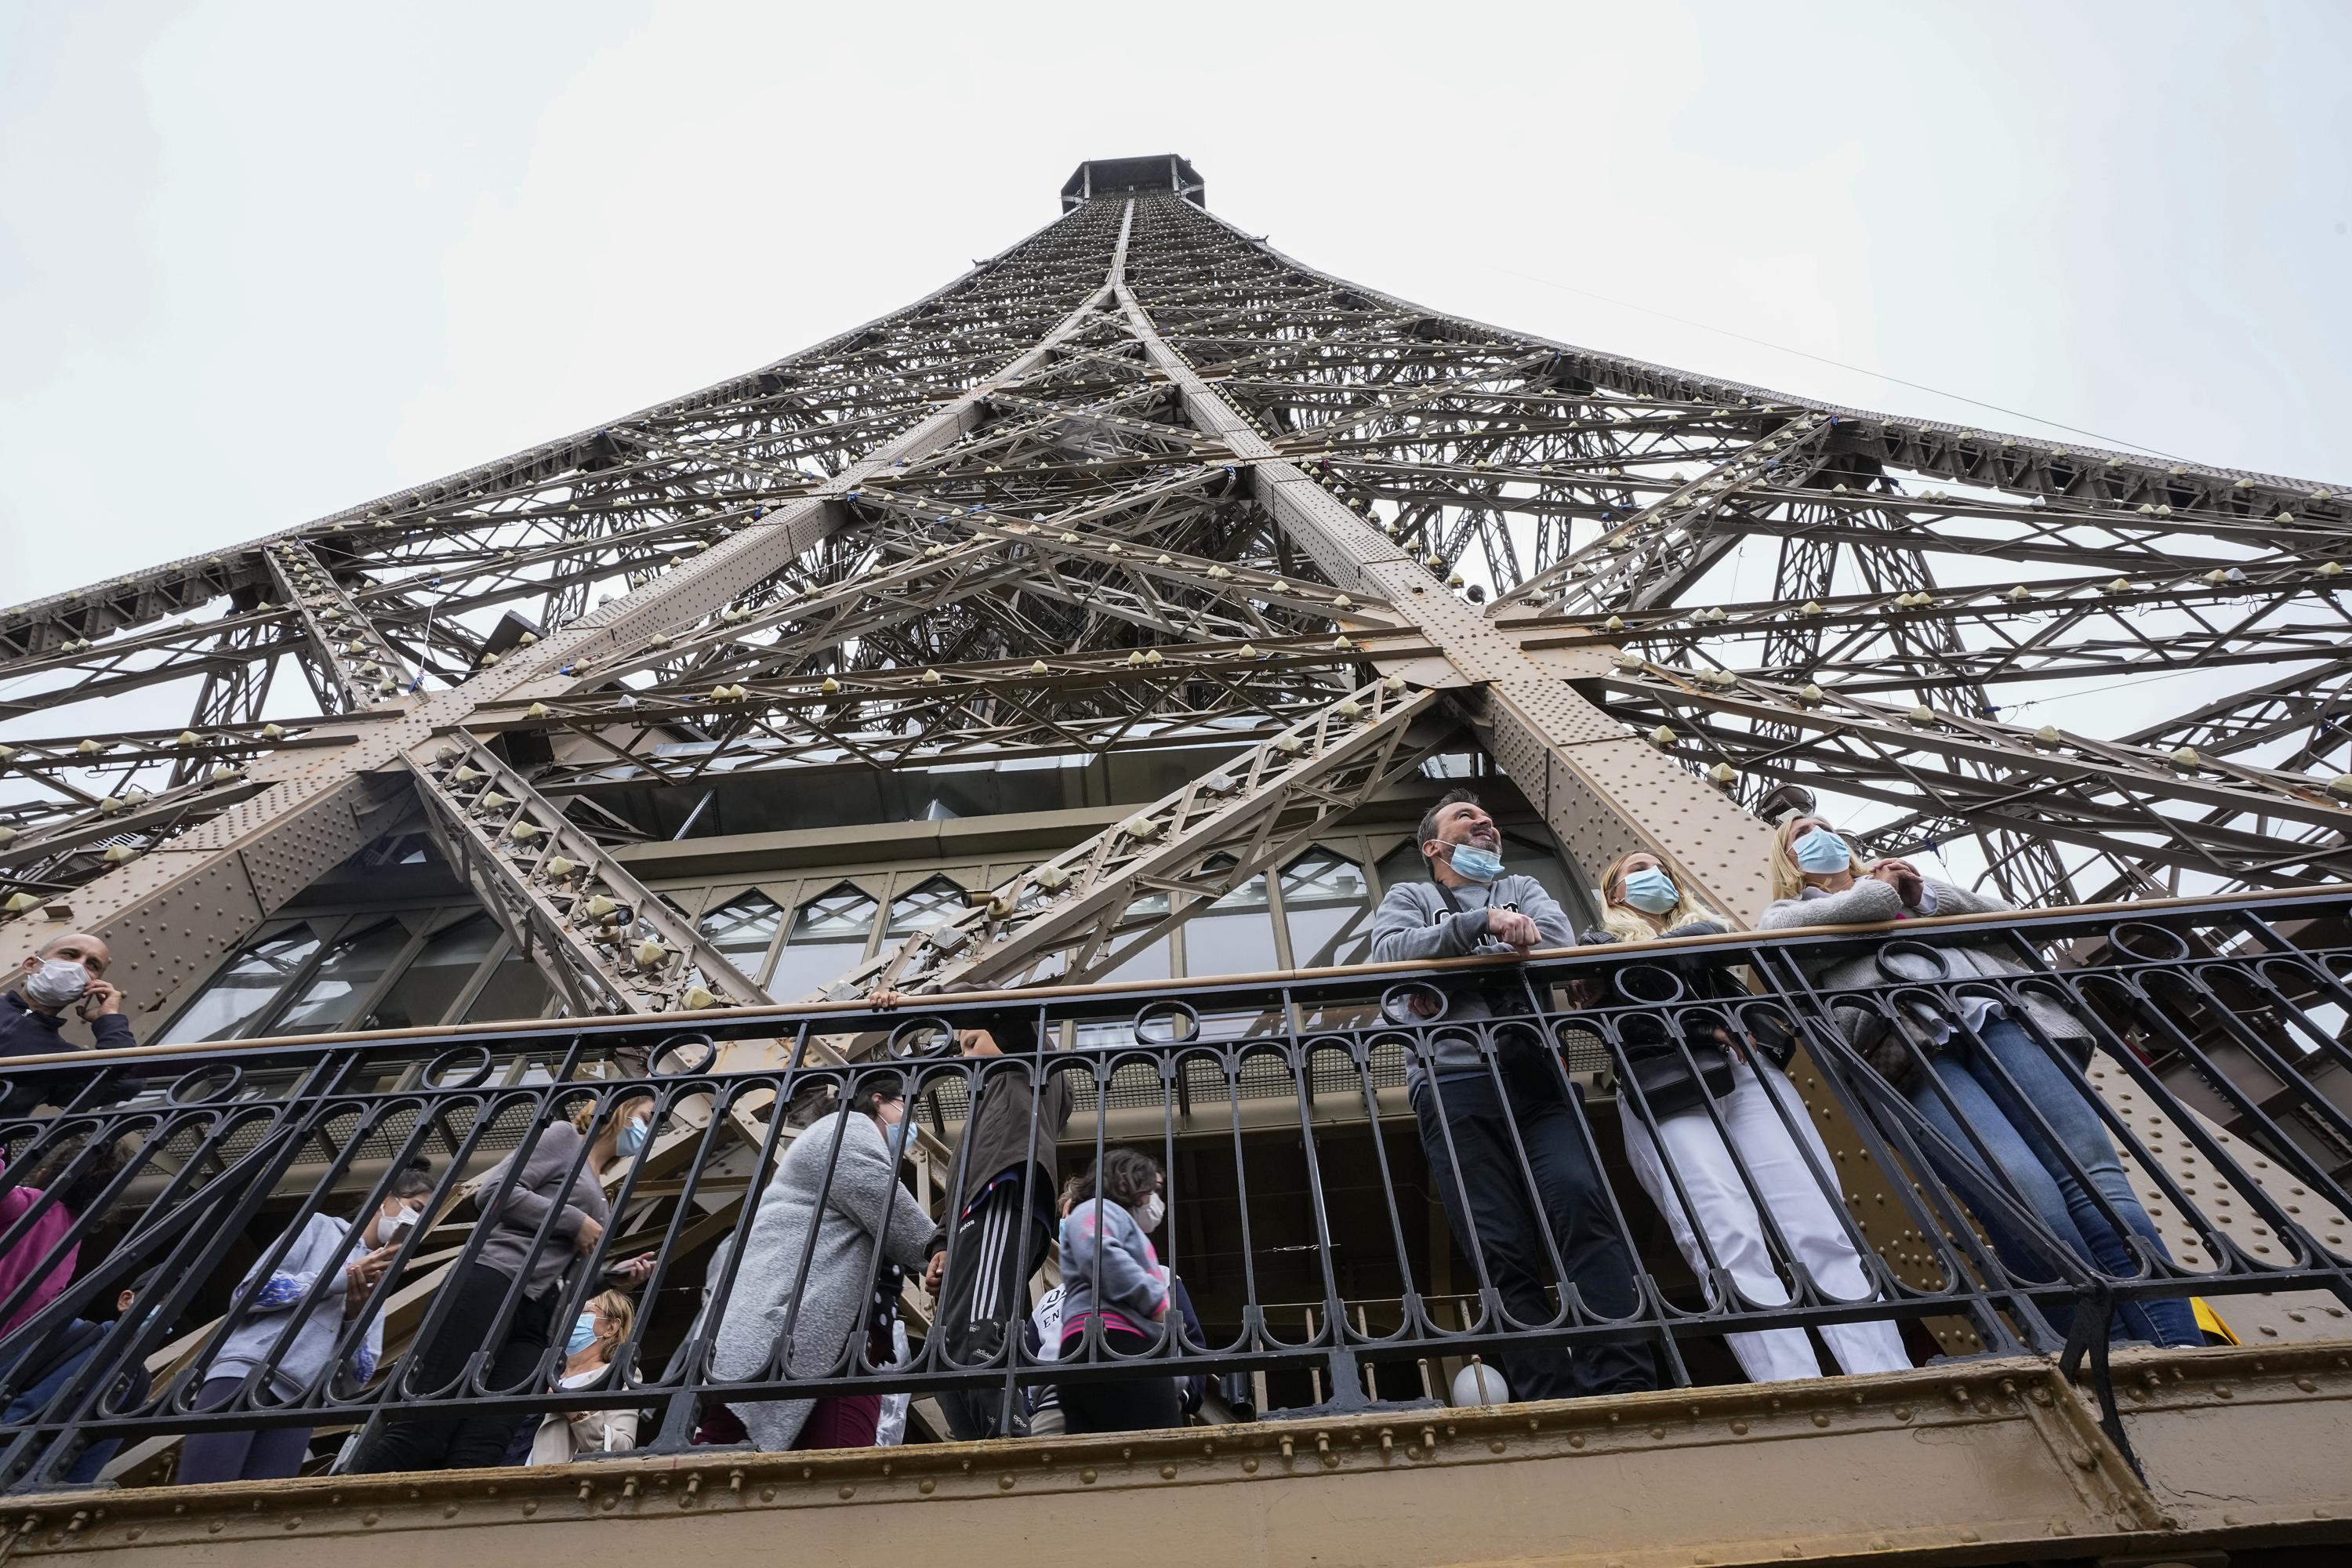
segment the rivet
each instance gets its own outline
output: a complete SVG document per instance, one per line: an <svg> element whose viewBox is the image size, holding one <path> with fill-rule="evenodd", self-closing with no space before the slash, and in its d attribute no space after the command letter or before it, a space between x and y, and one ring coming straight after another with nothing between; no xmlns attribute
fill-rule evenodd
<svg viewBox="0 0 2352 1568"><path fill-rule="evenodd" d="M1091 1467L1081 1469L1080 1478L1083 1484L1092 1485L1097 1479L1097 1471Z"/></svg>
<svg viewBox="0 0 2352 1568"><path fill-rule="evenodd" d="M1826 1412L1816 1412L1812 1414L1811 1418L1813 1425L1819 1427L1827 1427L1830 1424L1830 1418Z"/></svg>
<svg viewBox="0 0 2352 1568"><path fill-rule="evenodd" d="M1010 1490L1013 1489L1014 1484L1014 1478L1009 1474L1003 1474L999 1476L997 1483L1001 1490Z"/></svg>
<svg viewBox="0 0 2352 1568"><path fill-rule="evenodd" d="M856 1492L856 1487L851 1484L844 1484L838 1489L838 1496L845 1500L853 1498ZM1007 1485L1010 1479L1006 1478Z"/></svg>
<svg viewBox="0 0 2352 1568"><path fill-rule="evenodd" d="M1251 1474L1256 1473L1259 1468L1259 1461L1255 1456L1244 1458L1241 1467L1244 1473Z"/></svg>
<svg viewBox="0 0 2352 1568"><path fill-rule="evenodd" d="M934 1478L926 1477L919 1480L918 1486L919 1491L926 1496L935 1492L937 1483Z"/></svg>
<svg viewBox="0 0 2352 1568"><path fill-rule="evenodd" d="M1749 1430L1749 1424L1744 1420L1735 1420L1730 1425L1730 1430L1736 1436L1746 1436Z"/></svg>
<svg viewBox="0 0 2352 1568"><path fill-rule="evenodd" d="M380 1516L377 1512L372 1510L363 1514L362 1521L363 1525L373 1526L378 1522Z"/></svg>
<svg viewBox="0 0 2352 1568"><path fill-rule="evenodd" d="M1581 1449L1585 1445L1585 1439L1581 1434L1570 1436L1569 1444L1571 1448Z"/></svg>
<svg viewBox="0 0 2352 1568"><path fill-rule="evenodd" d="M535 1500L526 1500L522 1507L522 1512L526 1517L533 1515L539 1510L540 1503Z"/></svg>

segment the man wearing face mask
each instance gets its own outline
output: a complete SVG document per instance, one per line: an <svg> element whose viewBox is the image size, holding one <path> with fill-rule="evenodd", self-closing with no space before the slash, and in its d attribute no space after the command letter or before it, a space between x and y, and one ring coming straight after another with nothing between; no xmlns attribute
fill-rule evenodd
<svg viewBox="0 0 2352 1568"><path fill-rule="evenodd" d="M435 1186L427 1165L420 1160L395 1173L382 1201L356 1223L318 1213L257 1259L232 1296L226 1334L208 1366L193 1408L208 1411L227 1405L257 1371L261 1373L249 1397L256 1405L298 1399L317 1381L412 1228L422 1221ZM308 1454L312 1429L306 1426L193 1433L184 1442L176 1479L183 1484L294 1477ZM382 1352L383 1314L378 1311L349 1346L341 1364L352 1391L372 1378ZM283 1250L265 1277L261 1263Z"/></svg>
<svg viewBox="0 0 2352 1568"><path fill-rule="evenodd" d="M137 1045L128 1020L121 1015L121 992L103 979L111 959L106 943L89 933L73 932L58 936L23 961L17 988L0 994L0 1058L60 1053L77 1048L61 1035L68 1011L89 1025L98 1049L121 1049ZM0 1095L0 1117L23 1116L43 1102L66 1104L89 1079L89 1075L27 1074ZM145 1088L144 1076L117 1068L106 1076L99 1103L110 1103Z"/></svg>
<svg viewBox="0 0 2352 1568"><path fill-rule="evenodd" d="M1580 1090L1565 1078L1546 1044L1525 1028L1498 1030L1492 1068L1478 1037L1497 1012L1524 1010L1524 986L1516 971L1502 971L1445 987L1444 1026L1432 1032L1426 1068L1418 1053L1407 1063L1408 1091L1437 1191L1465 1251L1474 1247L1511 1321L1488 1327L1534 1327L1553 1321L1559 1310L1547 1292L1554 1250L1590 1316L1627 1317L1641 1304L1632 1253L1618 1226L1580 1110ZM1500 832L1472 794L1450 791L1423 818L1416 837L1433 879L1389 887L1372 923L1370 957L1375 962L1430 960L1574 945L1576 939L1566 912L1536 879L1503 869ZM1614 1341L1589 1344L1571 1356L1565 1348L1515 1346L1501 1354L1505 1377L1517 1398L1537 1400L1657 1387L1655 1362L1648 1346Z"/></svg>

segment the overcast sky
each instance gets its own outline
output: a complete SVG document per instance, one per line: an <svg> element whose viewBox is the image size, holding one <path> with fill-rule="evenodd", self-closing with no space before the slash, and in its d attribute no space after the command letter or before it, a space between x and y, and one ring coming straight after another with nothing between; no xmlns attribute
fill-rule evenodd
<svg viewBox="0 0 2352 1568"><path fill-rule="evenodd" d="M1301 259L1424 302L1572 342L1867 406L2050 434L2049 420L2172 454L2322 480L2351 479L2352 93L2352 8L2340 5L1607 5L774 6L571 0L560 6L16 4L0 7L0 507L12 602L287 525L712 382L902 304L1039 225L1080 158L1177 151L1195 160L1214 209ZM2000 416L1881 375L2027 412Z"/></svg>

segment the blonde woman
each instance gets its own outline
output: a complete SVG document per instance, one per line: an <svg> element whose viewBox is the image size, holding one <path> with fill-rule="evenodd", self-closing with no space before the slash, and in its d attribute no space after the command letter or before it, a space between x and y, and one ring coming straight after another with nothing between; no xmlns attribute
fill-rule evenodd
<svg viewBox="0 0 2352 1568"><path fill-rule="evenodd" d="M2169 1255L2126 1174L2076 1067L2054 1058L2016 1016L2020 1012L2075 1064L2087 1059L2094 1043L2082 1021L2045 996L2028 994L2017 1006L1985 995L1955 997L1952 1016L1921 1004L1894 1017L1856 1005L1837 1008L1835 1021L1850 1045L1941 1135L1927 1151L1944 1176L1967 1199L2005 1265L2025 1279L2046 1280L2056 1271L2043 1247L2008 1221L1999 1205L1979 1200L1990 1164L2062 1243L2111 1278L2132 1279L2143 1269L2110 1213L2159 1259ZM1774 835L1770 868L1776 900L1759 921L1760 929L1878 924L1937 915L2005 910L2006 900L1927 877L1908 861L1889 858L1864 864L1822 817L1802 815L1782 824ZM2005 980L2032 972L1994 942L1941 945L1936 952L1866 951L1818 962L1810 977L1824 988L1884 984L1890 979ZM2174 1346L2199 1346L2203 1341L2186 1298L2125 1301L2116 1309L2120 1337ZM2068 1331L2071 1313L2045 1308L2053 1328Z"/></svg>
<svg viewBox="0 0 2352 1568"><path fill-rule="evenodd" d="M1626 1042L1633 1079L1618 1096L1625 1148L1635 1174L1666 1219L1680 1252L1703 1281L1720 1267L1747 1302L1762 1309L1785 1305L1791 1298L1757 1210L1759 1197L1787 1247L1822 1292L1851 1301L1874 1295L1834 1198L1822 1185L1833 1163L1783 1069L1787 1052L1714 1028L1685 1033L1692 1059L1703 1065L1702 1088L1691 1082L1678 1044L1653 1025L1654 1040ZM1696 903L1655 855L1636 852L1610 863L1601 878L1605 931L1587 933L1588 942L1716 934L1728 923ZM1817 1377L1819 1363L1804 1330L1792 1328L1727 1334L1727 1343L1752 1382ZM1893 1323L1872 1321L1822 1325L1822 1336L1843 1371L1855 1373L1908 1368L1910 1362ZM1721 966L1685 958L1671 963L1696 1000L1748 996Z"/></svg>
<svg viewBox="0 0 2352 1568"><path fill-rule="evenodd" d="M553 1321L567 1275L599 1248L610 1215L602 1180L614 1166L649 1147L655 1100L650 1091L628 1091L600 1119L596 1101L583 1097L567 1118L541 1130L519 1168L511 1152L478 1177L474 1196L483 1212L476 1257L440 1288L456 1298L427 1310L440 1321L411 1352L401 1394L423 1400L456 1387L477 1352L485 1355L479 1382L485 1390L511 1390L532 1382L557 1335ZM355 1460L353 1473L489 1467L508 1462L509 1447L526 1424L511 1415L489 1410L392 1417ZM607 1271L625 1282L642 1279L653 1268L648 1256ZM520 1281L520 1296L497 1339L501 1307Z"/></svg>
<svg viewBox="0 0 2352 1568"><path fill-rule="evenodd" d="M613 1356L634 1331L635 1304L625 1291L608 1289L589 1300L571 1328L563 1373L556 1385L562 1389L583 1388L604 1381L611 1373ZM580 1452L607 1453L631 1450L636 1446L639 1415L632 1409L602 1409L551 1414L543 1418L534 1437L528 1462L535 1466L570 1463Z"/></svg>

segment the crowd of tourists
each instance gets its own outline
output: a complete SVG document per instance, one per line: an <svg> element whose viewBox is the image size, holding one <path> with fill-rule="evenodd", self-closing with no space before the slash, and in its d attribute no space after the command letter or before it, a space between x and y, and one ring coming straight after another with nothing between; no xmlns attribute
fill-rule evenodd
<svg viewBox="0 0 2352 1568"><path fill-rule="evenodd" d="M910 1394L888 1376L919 1354L928 1370L1061 1367L1058 1380L938 1390L935 1423L954 1439L1174 1427L1202 1408L1208 1385L1180 1353L1208 1343L1183 1282L1160 1259L1170 1188L1153 1154L1112 1143L1064 1180L1070 1075L1033 1070L1040 1042L1012 1022L958 1034L972 1092L932 1214L910 1186L908 1079L874 1068L793 1131L741 1226L709 1251L700 1307L667 1373L719 1386L689 1417L693 1443L768 1449L865 1447L904 1433ZM310 1426L234 1424L236 1412L349 1398L398 1379L331 1461L351 1473L566 1463L637 1447L669 1414L625 1401L650 1253L611 1262L609 1181L656 1145L656 1095L628 1089L592 1098L462 1184L415 1162L388 1173L362 1214L312 1215L262 1251L194 1369L173 1368L180 1411L228 1415L189 1426L175 1464L182 1483L289 1477L318 1465ZM1890 937L1814 961L1808 979L1832 994L1893 981L1992 983L1834 1012L1841 1044L1885 1092L1890 1116L1969 1212L2000 1265L2022 1279L2050 1279L2053 1242L2103 1276L2132 1278L2168 1257L2085 1086L2091 1029L2050 995L2000 985L2028 971L1993 939L1926 947ZM1616 1120L1629 1167L1717 1309L1764 1313L1799 1299L1868 1304L1885 1278L1842 1204L1833 1162L1787 1071L1797 1043L1725 960L1705 947L1658 950L1685 1005L1633 1019L1621 1030ZM1524 1024L1526 984L1507 963L1391 991L1391 1022L1422 1026L1406 1095L1452 1237L1500 1305L1486 1331L1639 1316L1644 1287L1579 1089L1553 1041ZM1455 791L1426 813L1417 834L1428 877L1390 886L1371 921L1371 962L1421 961L1720 933L1732 928L1654 853L1622 856L1600 876L1601 925L1580 932L1541 881L1504 866L1500 829L1474 796ZM66 1314L85 1215L121 1170L119 1152L66 1141L0 1191L0 1393L8 1424L38 1420L120 1333L152 1321L152 1278ZM1754 928L1873 927L2006 907L1897 858L1868 860L1819 816L1797 816L1772 835L1769 907L1748 912ZM1476 1398L1536 1400L1652 1389L1666 1373L1642 1336L1517 1337L1475 1378ZM1740 1370L1759 1383L1822 1375L1813 1332L1838 1370L1863 1374L1915 1363L1893 1311L1883 1317L1727 1332ZM0 1025L53 1049L59 1013L95 994L122 1038L100 942L36 956ZM2109 1334L2173 1347L2204 1340L2187 1296L2120 1305ZM582 1396L583 1407L524 1415L467 1391ZM146 1372L127 1368L105 1402L119 1412L150 1398ZM427 1268L415 1239L456 1225L467 1244ZM87 1443L66 1479L97 1480L119 1447ZM395 1304L409 1348L381 1365ZM910 1343L908 1305L929 1320Z"/></svg>

